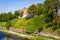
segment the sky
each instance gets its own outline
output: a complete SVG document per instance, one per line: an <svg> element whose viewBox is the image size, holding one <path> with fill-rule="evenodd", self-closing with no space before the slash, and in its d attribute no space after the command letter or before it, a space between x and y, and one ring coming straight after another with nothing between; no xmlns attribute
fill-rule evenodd
<svg viewBox="0 0 60 40"><path fill-rule="evenodd" d="M36 4L39 3L44 3L44 0L0 0L0 13L5 12L13 12L17 10L23 9L25 6L27 8L28 7L34 3Z"/></svg>

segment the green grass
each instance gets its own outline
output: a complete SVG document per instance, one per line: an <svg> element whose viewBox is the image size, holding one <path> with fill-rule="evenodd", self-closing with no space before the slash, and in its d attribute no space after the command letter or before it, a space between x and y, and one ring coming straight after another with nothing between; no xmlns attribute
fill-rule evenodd
<svg viewBox="0 0 60 40"><path fill-rule="evenodd" d="M54 31L54 32L60 36L60 28L58 28L58 29Z"/></svg>
<svg viewBox="0 0 60 40"><path fill-rule="evenodd" d="M12 26L14 26L19 19L13 19L12 21L11 19Z"/></svg>
<svg viewBox="0 0 60 40"><path fill-rule="evenodd" d="M0 26L5 27L6 26L6 22L0 22Z"/></svg>
<svg viewBox="0 0 60 40"><path fill-rule="evenodd" d="M25 18L18 20L20 19L15 19L11 20L12 26L12 28L15 28L22 29L22 28L28 31L33 31L31 32L38 31L39 26L42 26L43 27L43 31L41 32L48 32L55 33L59 35L60 35L60 30L59 32L60 29L60 28L59 28L53 32L52 32L51 28L46 28L47 25L45 21L45 18L41 16L36 16L32 18L27 20ZM6 22L0 22L0 26L1 26L5 27ZM38 39L38 38L37 37L37 39Z"/></svg>
<svg viewBox="0 0 60 40"><path fill-rule="evenodd" d="M13 40L10 38L4 38L1 40Z"/></svg>
<svg viewBox="0 0 60 40"><path fill-rule="evenodd" d="M33 39L36 40L60 40L60 39L52 38L54 37L50 37L42 36L44 37L40 36L42 37L37 36Z"/></svg>
<svg viewBox="0 0 60 40"><path fill-rule="evenodd" d="M19 19L15 19L11 20L11 23L13 27ZM6 22L0 22L0 26L5 27L6 26Z"/></svg>
<svg viewBox="0 0 60 40"><path fill-rule="evenodd" d="M18 29L23 28L29 31L33 31L38 30L39 27L41 26L45 28L46 24L44 20L46 19L40 16L34 16L36 17L26 20L27 19L22 19L16 23L13 27L16 28L20 28Z"/></svg>

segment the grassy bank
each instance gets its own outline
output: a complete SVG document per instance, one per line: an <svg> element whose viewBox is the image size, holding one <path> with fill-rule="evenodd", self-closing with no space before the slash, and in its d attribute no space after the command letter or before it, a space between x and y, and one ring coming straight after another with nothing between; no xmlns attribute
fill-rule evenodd
<svg viewBox="0 0 60 40"><path fill-rule="evenodd" d="M50 23L47 24L45 21L45 20L44 16L36 16L30 19L24 19L26 18L20 19L15 19L11 20L11 25L12 23L11 28L24 29L28 31L33 31L31 32L38 31L38 30L41 25L43 28L43 30L41 31L47 32L55 33L59 35L60 35L60 30L59 32L60 28L56 29L54 32L52 31L52 27L46 28L46 26ZM0 26L5 27L6 26L6 22L0 22Z"/></svg>
<svg viewBox="0 0 60 40"><path fill-rule="evenodd" d="M5 33L10 35L14 35L18 37L21 37L26 38L32 40L60 40L60 39L55 38L51 37L41 36L32 35L29 35L25 34L27 35L23 34L17 33L5 30L0 30L0 32L5 32Z"/></svg>

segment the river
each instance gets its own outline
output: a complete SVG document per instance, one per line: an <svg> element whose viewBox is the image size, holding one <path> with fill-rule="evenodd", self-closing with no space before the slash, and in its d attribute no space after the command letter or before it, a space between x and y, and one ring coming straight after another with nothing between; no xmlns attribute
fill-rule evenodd
<svg viewBox="0 0 60 40"><path fill-rule="evenodd" d="M13 40L28 40L30 39L19 37L18 37L14 35L10 35L3 33L5 32L0 32L0 40L2 40L4 38L11 38Z"/></svg>

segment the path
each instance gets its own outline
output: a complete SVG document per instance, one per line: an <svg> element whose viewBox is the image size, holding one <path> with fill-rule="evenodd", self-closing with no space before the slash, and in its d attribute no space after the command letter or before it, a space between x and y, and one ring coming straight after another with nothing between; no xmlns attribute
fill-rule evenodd
<svg viewBox="0 0 60 40"><path fill-rule="evenodd" d="M41 35L46 36L50 36L56 38L60 38L60 36L57 36L56 34L44 33L41 32Z"/></svg>
<svg viewBox="0 0 60 40"><path fill-rule="evenodd" d="M2 30L2 31L10 33L21 36L22 37L26 37L31 38L35 36L26 35L14 32L5 30Z"/></svg>
<svg viewBox="0 0 60 40"><path fill-rule="evenodd" d="M30 38L34 38L36 36L26 35L22 34L10 31L4 30L2 30L2 31L14 34L18 35L22 37ZM60 40L60 37L59 36L55 36L50 34L41 33L40 35L45 36L50 36L55 38L59 38Z"/></svg>

